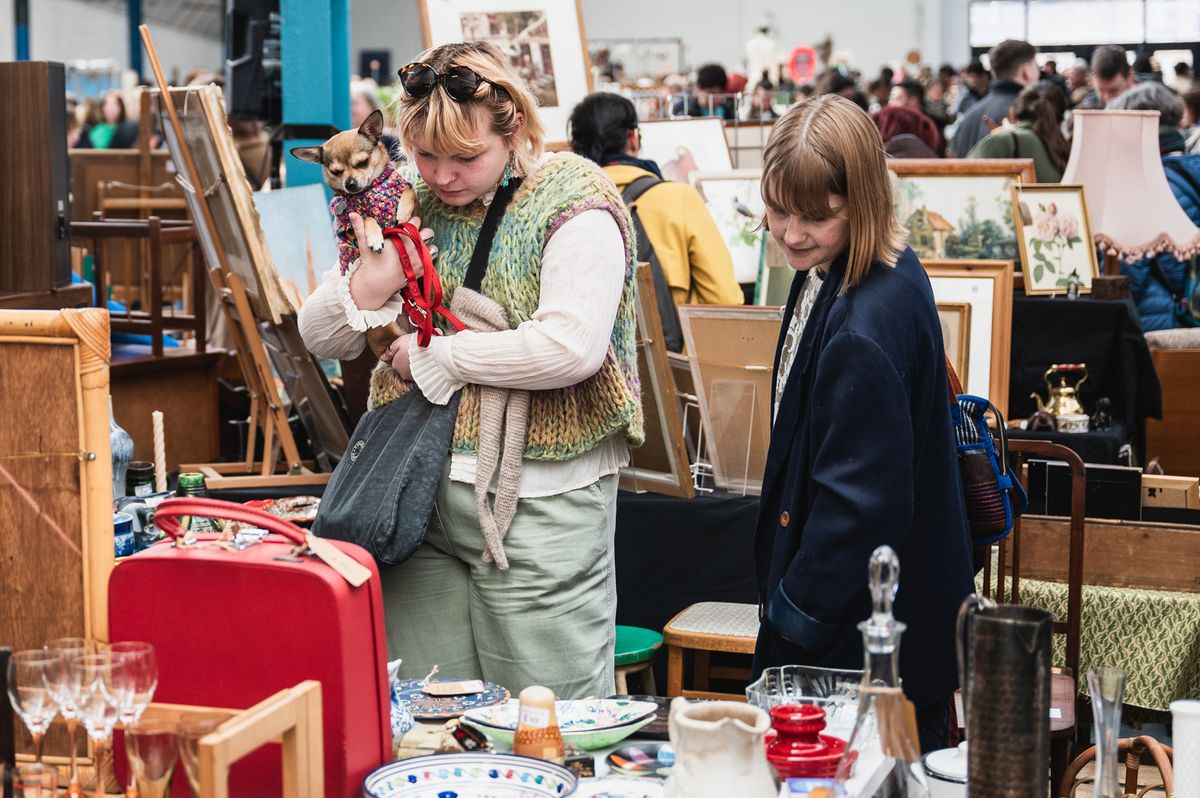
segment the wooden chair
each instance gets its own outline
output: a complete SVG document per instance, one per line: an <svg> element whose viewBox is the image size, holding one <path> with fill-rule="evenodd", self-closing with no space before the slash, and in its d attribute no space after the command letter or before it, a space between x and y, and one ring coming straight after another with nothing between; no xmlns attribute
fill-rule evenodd
<svg viewBox="0 0 1200 798"><path fill-rule="evenodd" d="M1077 731L1076 709L1077 697L1076 680L1079 674L1085 504L1085 467L1081 458L1072 450L1064 446L1046 441L1008 439L1007 444L1011 467L1025 481L1023 462L1027 455L1060 459L1066 462L1071 472L1071 514L1068 561L1067 616L1065 620L1054 620L1052 633L1066 635L1064 671L1052 674L1051 691L1051 784L1058 784L1069 762ZM1000 603L1020 604L1020 567L1021 521L1018 517L1011 535L999 542L999 565L993 591L991 557L985 560L982 594ZM1005 576L1011 576L1010 590L1005 589Z"/></svg>
<svg viewBox="0 0 1200 798"><path fill-rule="evenodd" d="M1125 754L1126 774L1123 795L1140 797L1153 790L1162 789L1169 798L1174 795L1173 782L1173 749L1148 736L1139 736L1132 738L1125 738L1118 741L1119 754ZM1095 760L1096 750L1094 745L1079 755L1069 767L1056 794L1059 798L1074 798L1078 788L1089 780L1080 779L1079 775L1086 765ZM1161 775L1162 786L1139 787L1139 770L1146 753L1150 753L1154 765Z"/></svg>
<svg viewBox="0 0 1200 798"><path fill-rule="evenodd" d="M723 602L702 602L692 605L678 614L664 627L663 636L668 649L668 675L667 698L677 697L746 701L744 693L723 693L710 691L710 678L749 681L750 673L748 668L711 667L711 652L720 652L753 655L760 624L757 605ZM684 667L684 652L693 651L694 670L693 675L694 689L685 689L683 685Z"/></svg>

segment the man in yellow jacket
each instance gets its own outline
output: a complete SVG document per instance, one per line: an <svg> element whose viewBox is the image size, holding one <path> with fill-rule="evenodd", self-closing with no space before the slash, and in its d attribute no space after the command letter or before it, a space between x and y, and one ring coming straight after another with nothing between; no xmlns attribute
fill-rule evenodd
<svg viewBox="0 0 1200 798"><path fill-rule="evenodd" d="M670 287L676 304L742 305L744 300L743 290L735 280L731 255L703 199L695 189L683 183L664 181L647 189L636 201L638 214ZM649 176L662 177L655 162L636 158L641 145L635 108L628 99L615 94L597 93L585 98L573 111L570 122L572 149L600 164L621 192L639 178Z"/></svg>

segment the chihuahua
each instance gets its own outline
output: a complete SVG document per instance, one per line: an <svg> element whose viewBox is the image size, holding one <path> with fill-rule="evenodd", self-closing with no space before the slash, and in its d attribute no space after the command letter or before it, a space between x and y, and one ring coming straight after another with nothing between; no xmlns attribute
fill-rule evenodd
<svg viewBox="0 0 1200 798"><path fill-rule="evenodd" d="M382 252L385 245L383 230L408 221L417 211L416 195L412 185L402 178L392 162L386 146L382 143L383 113L377 110L372 112L358 129L340 132L319 146L295 147L290 153L299 160L321 164L326 182L335 194L330 206L335 219L335 232L338 240L340 269L344 275L358 255L358 243L350 219L351 211L359 213L363 220L366 244L374 252ZM367 335L372 351L378 356L401 333L398 326L390 324L385 327L369 329Z"/></svg>

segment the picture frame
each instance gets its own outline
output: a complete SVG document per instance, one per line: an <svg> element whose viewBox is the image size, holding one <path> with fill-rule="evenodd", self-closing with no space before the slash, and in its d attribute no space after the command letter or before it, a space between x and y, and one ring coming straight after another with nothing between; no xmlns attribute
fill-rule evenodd
<svg viewBox="0 0 1200 798"><path fill-rule="evenodd" d="M1099 275L1097 250L1092 232L1084 185L1075 184L1031 184L1014 184L1010 189L1023 275L1023 290L1027 296L1067 294L1069 277L1073 271L1078 277L1078 293L1090 293L1093 278Z"/></svg>
<svg viewBox="0 0 1200 798"><path fill-rule="evenodd" d="M961 382L965 385L969 377L970 329L971 304L966 302L940 302L936 305L942 328L945 353Z"/></svg>
<svg viewBox="0 0 1200 798"><path fill-rule="evenodd" d="M1008 412L1013 296L1013 262L982 260L931 260L922 262L932 285L935 304L970 304L967 347L970 357L969 377L961 379L965 392L987 398L1004 413Z"/></svg>
<svg viewBox="0 0 1200 798"><path fill-rule="evenodd" d="M920 259L1017 260L1018 243L1010 189L1012 185L1035 181L1033 159L888 159L888 168L894 176L893 204L899 222L908 234L908 242Z"/></svg>
<svg viewBox="0 0 1200 798"><path fill-rule="evenodd" d="M589 56L593 65L607 68L611 71L620 70L617 79L626 85L635 83L638 79L646 77L659 80L669 75L685 72L683 39L679 37L632 37L628 38L588 38ZM604 64L598 63L602 59L606 60Z"/></svg>
<svg viewBox="0 0 1200 798"><path fill-rule="evenodd" d="M684 305L679 307L681 324L699 406L706 448L716 487L738 494L759 494L770 441L773 392L771 381L782 316L781 308L733 306Z"/></svg>
<svg viewBox="0 0 1200 798"><path fill-rule="evenodd" d="M645 441L642 446L630 451L630 464L620 470L619 487L624 490L654 493L688 499L695 495L679 400L662 330L652 273L648 264L639 264L636 275L638 291L637 302L638 366L645 423Z"/></svg>
<svg viewBox="0 0 1200 798"><path fill-rule="evenodd" d="M418 0L424 45L428 47L463 41L488 40L505 52L529 83L538 99L540 113L549 141L568 141L567 122L574 107L592 91L592 76L580 0Z"/></svg>
<svg viewBox="0 0 1200 798"><path fill-rule="evenodd" d="M187 181L182 152L173 125L163 124L164 137L184 189L184 196L193 219L197 220L196 228L209 270L220 268L237 274L243 283L252 309L257 320L277 322L285 315L295 313L295 309L285 297L267 247L251 191L225 115L223 95L219 87L208 85L170 89L187 146L190 150L201 180L201 186L194 186ZM215 230L209 230L201 203L208 207ZM163 119L167 118L160 93L155 96Z"/></svg>
<svg viewBox="0 0 1200 798"><path fill-rule="evenodd" d="M785 253L768 230L764 228L762 232L763 244L763 252L755 294L755 305L772 307L786 305L797 272L787 262Z"/></svg>
<svg viewBox="0 0 1200 798"><path fill-rule="evenodd" d="M753 283L757 281L763 259L765 243L762 228L765 208L761 195L762 169L736 169L716 172L696 171L690 177L692 184L703 197L731 255L735 279L739 283Z"/></svg>
<svg viewBox="0 0 1200 798"><path fill-rule="evenodd" d="M695 172L730 172L733 168L732 156L725 133L723 120L715 117L639 121L641 143L640 158L657 162L664 179L688 183Z"/></svg>

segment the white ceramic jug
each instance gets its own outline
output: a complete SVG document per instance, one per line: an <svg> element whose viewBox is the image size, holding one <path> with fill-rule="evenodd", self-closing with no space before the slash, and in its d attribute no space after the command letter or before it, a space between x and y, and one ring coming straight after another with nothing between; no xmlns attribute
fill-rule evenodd
<svg viewBox="0 0 1200 798"><path fill-rule="evenodd" d="M1174 794L1181 797L1200 795L1200 700L1178 700L1170 704L1173 722L1174 768Z"/></svg>
<svg viewBox="0 0 1200 798"><path fill-rule="evenodd" d="M672 701L669 719L669 732L676 759L666 786L665 798L774 798L780 793L765 753L764 735L770 727L769 716L759 708L742 703L724 701L691 703L682 697Z"/></svg>

